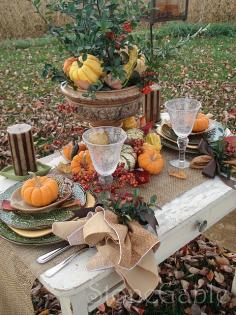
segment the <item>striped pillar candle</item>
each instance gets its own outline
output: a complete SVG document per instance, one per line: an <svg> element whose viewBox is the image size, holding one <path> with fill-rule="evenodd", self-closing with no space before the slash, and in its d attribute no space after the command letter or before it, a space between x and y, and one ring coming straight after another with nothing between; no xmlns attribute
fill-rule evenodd
<svg viewBox="0 0 236 315"><path fill-rule="evenodd" d="M146 118L146 121L149 122L153 122L155 123L160 121L161 120L160 111L160 86L156 84L155 84L151 86L152 90L153 91L144 96L143 107L143 112Z"/></svg>
<svg viewBox="0 0 236 315"><path fill-rule="evenodd" d="M35 153L32 135L32 129L30 125L26 124L16 124L7 128L8 139L11 152L12 159L15 175L21 176L28 175L29 171L33 172L37 172L37 167L36 162Z"/></svg>

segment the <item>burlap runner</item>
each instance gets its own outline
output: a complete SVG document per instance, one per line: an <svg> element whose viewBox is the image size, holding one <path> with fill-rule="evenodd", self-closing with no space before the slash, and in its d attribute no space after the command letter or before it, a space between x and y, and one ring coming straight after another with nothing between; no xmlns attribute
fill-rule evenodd
<svg viewBox="0 0 236 315"><path fill-rule="evenodd" d="M34 314L30 296L30 290L35 279L43 272L61 261L66 257L69 256L74 249L68 251L52 261L44 265L40 265L36 263L36 258L46 252L58 246L36 247L27 247L15 245L5 240L0 240L0 265L1 269L0 292L0 315L30 315ZM168 163L169 160L177 158L177 152L173 151L162 151L166 162L164 171L159 176L152 176L151 182L140 189L142 195L147 199L155 193L158 197L158 202L162 205L174 199L194 187L204 182L206 178L202 176L200 171L188 169L187 172L187 180L182 180L170 177L167 170L171 168Z"/></svg>

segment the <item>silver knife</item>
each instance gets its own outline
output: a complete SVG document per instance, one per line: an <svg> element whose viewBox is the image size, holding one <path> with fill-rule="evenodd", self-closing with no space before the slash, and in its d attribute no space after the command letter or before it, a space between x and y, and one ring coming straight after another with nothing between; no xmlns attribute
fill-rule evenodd
<svg viewBox="0 0 236 315"><path fill-rule="evenodd" d="M62 247L60 247L45 254L44 254L36 259L36 260L39 264L43 264L49 261L60 254L72 247L72 245L68 244Z"/></svg>
<svg viewBox="0 0 236 315"><path fill-rule="evenodd" d="M47 277L51 277L61 270L62 269L67 265L77 256L88 249L88 247L86 247L81 249L75 253L71 255L60 263L46 271L44 274Z"/></svg>

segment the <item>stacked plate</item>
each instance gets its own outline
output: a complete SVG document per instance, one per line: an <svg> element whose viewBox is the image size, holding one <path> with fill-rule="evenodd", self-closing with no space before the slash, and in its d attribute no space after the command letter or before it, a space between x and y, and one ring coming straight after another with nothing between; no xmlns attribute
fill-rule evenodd
<svg viewBox="0 0 236 315"><path fill-rule="evenodd" d="M20 196L20 190L23 183L18 183L6 190L4 193L0 194L0 236L14 243L26 245L47 245L61 242L61 240L52 233L52 224L55 222L73 220L82 214L82 209L94 207L96 202L95 197L89 192L85 193L82 187L78 184L66 179L67 188L63 187L66 181L62 180L62 175L54 175L55 179L63 185L59 184L59 190L64 189L57 201L49 206L40 208L31 207L24 203Z"/></svg>
<svg viewBox="0 0 236 315"><path fill-rule="evenodd" d="M200 142L203 137L207 139L209 141L215 141L219 139L219 137L223 135L223 132L222 125L215 121L211 120L210 121L209 128L206 130L202 132L196 133L191 133L188 138L189 138L189 142L187 146L186 153L199 155L198 146ZM177 139L177 137L169 122L167 122L157 128L157 133L161 136L162 142L163 145L169 148L174 150L178 150Z"/></svg>

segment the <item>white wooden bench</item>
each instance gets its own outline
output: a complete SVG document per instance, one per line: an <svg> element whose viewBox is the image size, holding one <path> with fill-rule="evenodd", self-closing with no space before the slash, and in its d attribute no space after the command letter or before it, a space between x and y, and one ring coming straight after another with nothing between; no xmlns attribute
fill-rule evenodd
<svg viewBox="0 0 236 315"><path fill-rule="evenodd" d="M169 203L164 205L162 210L156 211L156 216L160 226L158 234L161 241L161 245L156 254L157 265L183 246L195 238L205 230L209 228L236 208L236 191L228 187L217 177L213 180L208 180L202 184L190 190ZM124 287L120 277L111 269L103 271L89 272L86 269L86 265L89 258L95 253L95 249L90 249L77 257L65 268L51 278L47 278L44 273L40 275L39 279L47 289L55 295L60 301L63 315L84 315L93 310L100 304L107 300L108 297L121 291ZM42 159L42 161L52 165L57 165L60 157L54 155ZM232 289L234 294L236 294L236 280L234 280Z"/></svg>

